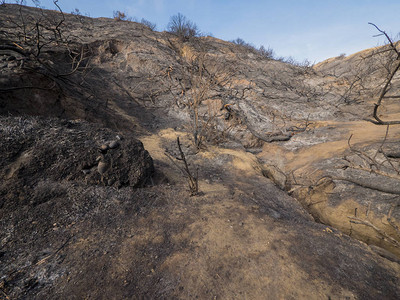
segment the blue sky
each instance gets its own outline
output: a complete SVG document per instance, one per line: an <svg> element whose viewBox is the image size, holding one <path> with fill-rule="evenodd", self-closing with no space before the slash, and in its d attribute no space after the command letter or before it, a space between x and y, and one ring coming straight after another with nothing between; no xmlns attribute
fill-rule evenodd
<svg viewBox="0 0 400 300"><path fill-rule="evenodd" d="M112 17L113 11L118 10L126 12L130 16L138 19L145 18L157 24L157 28L160 32L165 29L171 16L179 12L196 23L201 30L223 40L231 40L239 37L256 46L270 46L278 56L291 56L300 62L305 59L316 62L345 53L349 54L384 43L382 38L372 37L378 32L367 22L373 22L397 39L400 31L400 0L277 0L273 1L239 0L93 0L59 0L59 4L65 12L70 12L77 8L84 14L88 14L92 17ZM47 8L54 8L51 0L41 0L41 4Z"/></svg>

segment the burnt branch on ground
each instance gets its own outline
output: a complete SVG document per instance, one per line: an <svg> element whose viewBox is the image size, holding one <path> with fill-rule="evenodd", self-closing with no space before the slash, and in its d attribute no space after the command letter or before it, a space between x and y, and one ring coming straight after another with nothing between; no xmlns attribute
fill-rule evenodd
<svg viewBox="0 0 400 300"><path fill-rule="evenodd" d="M393 246L398 247L400 247L400 242L395 239L389 235L384 231L367 220L364 220L360 218L352 216L350 216L348 217L351 223L355 224L359 224L367 226L373 229L381 236L383 240L390 242Z"/></svg>
<svg viewBox="0 0 400 300"><path fill-rule="evenodd" d="M348 140L348 144L350 151L358 157L357 161L353 160L347 156L344 157L344 161L347 163L345 168L349 168L367 171L367 172L400 180L399 174L400 176L399 163L394 158L390 158L384 149L385 144L387 140L389 131L389 126L388 124L385 136L382 142L378 148L370 151L371 153L357 149L351 145L351 139L353 135L350 136Z"/></svg>

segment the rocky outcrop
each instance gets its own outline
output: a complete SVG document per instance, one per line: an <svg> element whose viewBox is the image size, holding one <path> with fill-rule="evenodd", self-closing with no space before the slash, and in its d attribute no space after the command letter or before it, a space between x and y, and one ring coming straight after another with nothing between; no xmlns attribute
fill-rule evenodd
<svg viewBox="0 0 400 300"><path fill-rule="evenodd" d="M121 187L125 186L136 187L144 185L153 173L153 162L148 152L144 149L142 144L131 135L127 134L122 135L95 125L90 124L84 121L72 121L51 119L11 117L1 117L0 128L2 142L0 147L1 155L0 175L3 198L2 206L7 206L7 202L13 200L16 194L25 194L24 202L29 203L29 193L43 179L57 182L72 181L78 184Z"/></svg>

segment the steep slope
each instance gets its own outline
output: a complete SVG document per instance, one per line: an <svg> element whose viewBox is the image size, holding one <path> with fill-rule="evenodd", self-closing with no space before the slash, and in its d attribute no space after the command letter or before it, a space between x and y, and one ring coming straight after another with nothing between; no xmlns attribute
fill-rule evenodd
<svg viewBox="0 0 400 300"><path fill-rule="evenodd" d="M382 144L386 130L361 120L370 113L370 102L348 101L343 98L351 82L333 70L342 70L355 63L340 59L311 68L266 59L256 52L208 36L185 42L168 33L153 32L143 25L131 22L66 15L61 27L65 42L45 44L37 60L18 33L21 15L30 15L29 22L42 18L54 25L62 17L59 13L11 5L0 7L1 22L2 63L0 83L0 113L14 117L2 117L0 131L1 142L16 142L15 132L21 131L22 153L36 153L34 164L7 150L1 153L2 179L0 273L1 297L10 298L223 298L351 298L400 298L400 269L397 257L378 247L371 247L348 236L339 230L399 254L395 243L399 212L394 205L398 199L386 191L367 189L344 178L351 165L348 161L360 164L347 142L351 132L355 133L351 143L370 151ZM115 166L114 174L135 173L132 155L147 153L130 149L135 138L140 139L154 161L155 175L142 187L134 189L86 172L88 165L76 163L81 157L96 161L94 154L104 142L110 142L117 136L127 137L116 151L124 151L125 160ZM181 138L191 171L198 167L200 194L189 198L186 180L164 153L167 148L173 157L179 155L176 145L176 136ZM61 155L55 160L47 159L48 149L65 149L76 156ZM391 128L386 145L395 154L397 129ZM110 129L100 129L83 121L48 121L49 116L67 119L84 119ZM381 232L364 224L355 224L349 216L369 222ZM343 170L342 158L347 152L347 169ZM11 184L20 186L13 197ZM33 172L32 165L38 165L40 172ZM384 163L383 172L393 172ZM151 168L147 163L143 179ZM41 115L33 118L24 115Z"/></svg>

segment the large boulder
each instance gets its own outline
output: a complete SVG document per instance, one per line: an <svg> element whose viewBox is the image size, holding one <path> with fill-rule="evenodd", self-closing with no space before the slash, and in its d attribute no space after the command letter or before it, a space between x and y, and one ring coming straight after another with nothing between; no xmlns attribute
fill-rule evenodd
<svg viewBox="0 0 400 300"><path fill-rule="evenodd" d="M73 181L80 184L89 185L99 185L119 187L126 186L135 187L143 185L152 174L154 169L152 159L147 151L143 147L142 143L129 134L122 135L112 131L84 121L71 121L51 119L12 117L0 117L0 135L1 139L0 148L0 178L2 178L0 186L3 195L8 195L4 199L13 199L15 193L19 194L24 191L28 191L44 179L52 181ZM17 197L25 201L30 197Z"/></svg>

